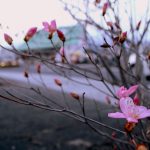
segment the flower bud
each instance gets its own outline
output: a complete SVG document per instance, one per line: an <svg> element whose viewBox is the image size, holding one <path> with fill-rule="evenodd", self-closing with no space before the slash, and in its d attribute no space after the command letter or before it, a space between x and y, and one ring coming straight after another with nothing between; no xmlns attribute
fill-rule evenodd
<svg viewBox="0 0 150 150"><path fill-rule="evenodd" d="M62 42L65 42L65 37L62 31L58 30L57 29L57 33L59 38Z"/></svg>
<svg viewBox="0 0 150 150"><path fill-rule="evenodd" d="M147 57L148 60L150 60L150 52L148 52Z"/></svg>
<svg viewBox="0 0 150 150"><path fill-rule="evenodd" d="M136 150L148 150L148 148L143 144L139 144L136 146Z"/></svg>
<svg viewBox="0 0 150 150"><path fill-rule="evenodd" d="M25 42L28 42L34 35L37 31L37 27L33 27L29 29L24 39Z"/></svg>
<svg viewBox="0 0 150 150"><path fill-rule="evenodd" d="M119 42L122 44L123 44L127 37L127 32L123 32L123 34L122 32L119 38Z"/></svg>
<svg viewBox="0 0 150 150"><path fill-rule="evenodd" d="M112 135L113 138L116 138L116 132L113 132Z"/></svg>
<svg viewBox="0 0 150 150"><path fill-rule="evenodd" d="M137 123L130 122L126 122L126 123L124 127L125 131L128 133L132 132L132 131L134 128L136 124Z"/></svg>
<svg viewBox="0 0 150 150"><path fill-rule="evenodd" d="M37 63L36 68L37 73L39 73L40 75L41 71L41 66L42 65L38 64Z"/></svg>
<svg viewBox="0 0 150 150"><path fill-rule="evenodd" d="M10 45L12 45L13 40L12 37L11 37L7 34L5 32L4 37L5 41Z"/></svg>
<svg viewBox="0 0 150 150"><path fill-rule="evenodd" d="M74 99L79 100L80 98L78 94L74 92L71 92L70 94Z"/></svg>
<svg viewBox="0 0 150 150"><path fill-rule="evenodd" d="M62 86L62 82L60 80L56 79L54 80L56 85L61 86Z"/></svg>
<svg viewBox="0 0 150 150"><path fill-rule="evenodd" d="M108 3L104 3L102 10L102 15L105 16L108 6Z"/></svg>
<svg viewBox="0 0 150 150"><path fill-rule="evenodd" d="M28 78L29 76L27 71L24 71L24 77Z"/></svg>
<svg viewBox="0 0 150 150"><path fill-rule="evenodd" d="M139 100L137 93L133 99L134 104L136 105L140 105L140 98Z"/></svg>

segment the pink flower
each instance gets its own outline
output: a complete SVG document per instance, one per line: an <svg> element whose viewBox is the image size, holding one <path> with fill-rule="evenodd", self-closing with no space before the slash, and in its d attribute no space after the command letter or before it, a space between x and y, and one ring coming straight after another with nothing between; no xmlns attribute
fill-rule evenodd
<svg viewBox="0 0 150 150"><path fill-rule="evenodd" d="M108 117L115 118L126 118L128 122L132 122L137 123L138 121L138 119L147 118L145 117L150 117L150 109L145 108L147 107L142 106L138 106L133 103L133 99L132 99L129 97L125 98L121 98L119 102L120 108L122 112L110 113L108 113Z"/></svg>
<svg viewBox="0 0 150 150"><path fill-rule="evenodd" d="M128 89L123 86L119 88L119 89L116 94L119 99L124 98L122 97L127 97L136 91L138 87L138 85L133 85L135 86L132 86Z"/></svg>
<svg viewBox="0 0 150 150"><path fill-rule="evenodd" d="M5 32L4 37L5 41L10 45L12 45L13 40L12 37L11 37L7 34Z"/></svg>
<svg viewBox="0 0 150 150"><path fill-rule="evenodd" d="M37 27L33 27L31 28L30 28L26 34L25 38L24 39L27 43L34 35L37 31Z"/></svg>
<svg viewBox="0 0 150 150"><path fill-rule="evenodd" d="M43 22L44 30L51 33L54 33L57 29L56 21L54 20L52 20L50 24L47 22Z"/></svg>

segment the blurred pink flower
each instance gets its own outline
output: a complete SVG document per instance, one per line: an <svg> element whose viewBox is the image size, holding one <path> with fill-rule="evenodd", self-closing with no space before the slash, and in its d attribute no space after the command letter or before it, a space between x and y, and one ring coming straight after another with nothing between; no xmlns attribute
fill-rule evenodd
<svg viewBox="0 0 150 150"><path fill-rule="evenodd" d="M43 22L44 30L51 33L54 33L57 29L56 21L54 20L53 19L50 23L50 24L47 22Z"/></svg>
<svg viewBox="0 0 150 150"><path fill-rule="evenodd" d="M34 27L30 28L26 34L25 38L24 39L26 42L30 40L34 35L37 31L37 27Z"/></svg>
<svg viewBox="0 0 150 150"><path fill-rule="evenodd" d="M119 89L116 94L119 99L124 98L122 97L127 97L136 91L138 87L138 85L133 85L135 86L132 86L128 89L123 86L119 88Z"/></svg>
<svg viewBox="0 0 150 150"><path fill-rule="evenodd" d="M4 36L5 41L10 45L11 45L13 41L12 37L9 36L9 35L5 33Z"/></svg>
<svg viewBox="0 0 150 150"><path fill-rule="evenodd" d="M145 117L150 117L150 109L145 108L147 107L142 106L138 106L134 104L133 99L129 98L131 97L127 97L125 98L121 98L119 102L120 108L122 112L123 113L119 112L113 113L108 113L108 117L115 118L126 118L128 122L133 122L137 123L138 121L138 119L147 118Z"/></svg>

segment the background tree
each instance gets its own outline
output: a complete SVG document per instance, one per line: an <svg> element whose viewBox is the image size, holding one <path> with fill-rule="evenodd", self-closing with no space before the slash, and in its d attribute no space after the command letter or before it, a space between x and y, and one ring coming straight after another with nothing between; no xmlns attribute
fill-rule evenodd
<svg viewBox="0 0 150 150"><path fill-rule="evenodd" d="M149 48L146 46L149 45L149 37L150 11L149 7L150 7L149 1L143 1L143 7L140 6L141 2L137 0L133 0L129 1L127 0L123 1L117 0L109 0L105 1L101 0L83 0L75 1L71 2L67 0L60 0L64 5L65 10L79 23L83 25L85 32L85 36L88 38L88 36L92 32L96 34L87 39L87 43L92 41L92 45L91 49L96 53L98 58L105 68L110 76L111 83L117 85L124 85L128 86L136 83L141 84L141 87L148 90L148 84L150 72L149 71ZM105 58L110 58L115 61L116 65L115 70L113 67L109 67L109 61L105 61ZM134 55L135 63L130 61L129 58L132 54ZM116 76L117 73L120 76ZM84 48L86 49L86 45Z"/></svg>

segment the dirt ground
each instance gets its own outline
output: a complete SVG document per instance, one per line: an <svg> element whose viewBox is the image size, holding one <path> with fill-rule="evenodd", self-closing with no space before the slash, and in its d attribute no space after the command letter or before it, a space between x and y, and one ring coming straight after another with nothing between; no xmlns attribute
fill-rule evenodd
<svg viewBox="0 0 150 150"><path fill-rule="evenodd" d="M59 113L53 112L48 111L32 107L33 106L27 106L14 103L15 102L6 101L0 98L0 150L109 150L113 149L113 142L107 138L99 135L92 130L86 125L72 118L67 117ZM107 113L112 109L103 104L99 103L95 106L94 102L90 100L86 100L85 103L86 110L86 114L92 118L98 120L100 115L103 121L111 124L116 127L121 126L121 123L117 121L107 117ZM32 92L28 89L23 89L12 86L11 85L2 83L0 87L0 95L7 95L6 91L3 90L3 88L18 95L22 98L27 98L26 95L33 98L38 101L40 101L41 97L37 95L32 91ZM67 99L71 108L81 114L79 103L71 97L66 95L66 99ZM47 97L51 96L57 98L57 102L62 99L62 94L55 91L48 91L50 92L44 93ZM112 134L112 131L107 131L107 129L103 128L101 126L97 127L104 132L104 130ZM95 108L98 107L98 110Z"/></svg>

